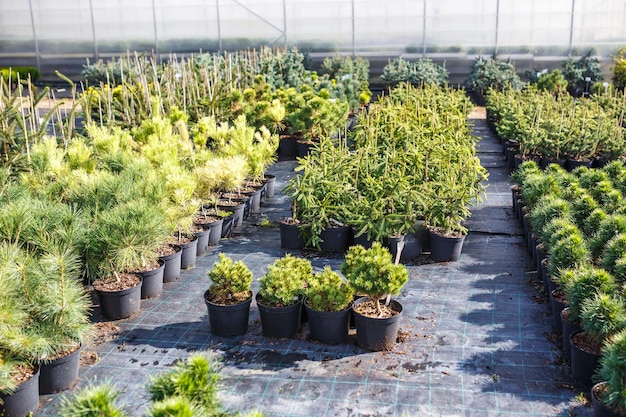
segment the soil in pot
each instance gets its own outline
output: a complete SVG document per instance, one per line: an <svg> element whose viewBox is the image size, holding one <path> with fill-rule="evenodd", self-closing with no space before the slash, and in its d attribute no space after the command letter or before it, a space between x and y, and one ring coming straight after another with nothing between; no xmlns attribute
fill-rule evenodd
<svg viewBox="0 0 626 417"><path fill-rule="evenodd" d="M288 306L276 307L263 304L262 298L257 293L256 299L262 327L263 336L277 338L293 338L300 329L301 322L302 306L303 302L301 298L293 304Z"/></svg>
<svg viewBox="0 0 626 417"><path fill-rule="evenodd" d="M382 301L383 316L379 318L377 315L374 303L366 297L362 297L354 302L353 307L357 337L357 345L365 350L376 351L391 350L396 342L400 322L402 315L402 305L395 300L391 300L389 306L385 306Z"/></svg>
<svg viewBox="0 0 626 417"><path fill-rule="evenodd" d="M92 284L98 295L102 314L109 319L116 320L127 318L132 316L140 311L141 291L141 278L135 274L120 274L120 281L111 280L109 281L96 281Z"/></svg>
<svg viewBox="0 0 626 417"><path fill-rule="evenodd" d="M137 274L141 276L142 280L141 295L141 299L157 298L161 294L164 280L165 261L163 259L159 259L157 263L153 265L149 265L141 271L136 271Z"/></svg>
<svg viewBox="0 0 626 417"><path fill-rule="evenodd" d="M165 245L159 249L159 258L164 261L163 280L164 283L174 282L180 278L182 249L179 245Z"/></svg>
<svg viewBox="0 0 626 417"><path fill-rule="evenodd" d="M40 366L39 387L39 393L42 395L57 393L73 387L78 380L80 360L81 346L77 345L74 350L66 353L59 357L46 361L42 361Z"/></svg>
<svg viewBox="0 0 626 417"><path fill-rule="evenodd" d="M210 300L208 289L204 294L204 298L208 313L209 318L210 330L212 334L223 337L231 337L245 334L248 328L249 312L252 299L252 292L245 300L230 300L234 302L227 304L228 300Z"/></svg>
<svg viewBox="0 0 626 417"><path fill-rule="evenodd" d="M571 332L570 336L571 356L571 370L573 378L578 382L585 385L590 386L601 356L600 347L593 343L582 330Z"/></svg>
<svg viewBox="0 0 626 417"><path fill-rule="evenodd" d="M205 238L206 240L206 246L201 253L201 247L204 243L199 235L198 237L199 241L197 251L197 257L208 250L209 246L213 246L218 245L222 234L223 218L219 216L209 214L205 215L201 214L194 217L194 225L201 228L207 233Z"/></svg>
<svg viewBox="0 0 626 417"><path fill-rule="evenodd" d="M622 417L626 416L626 412L622 413L617 412L608 407L603 399L603 394L605 390L605 382L601 382L594 385L591 390L591 395L593 407L593 413L594 417Z"/></svg>
<svg viewBox="0 0 626 417"><path fill-rule="evenodd" d="M39 383L40 369L36 367L34 368L26 368L22 369L22 374L20 378L20 382L16 390L9 394L0 394L0 416L7 417L25 417L31 415L36 412L39 406Z"/></svg>

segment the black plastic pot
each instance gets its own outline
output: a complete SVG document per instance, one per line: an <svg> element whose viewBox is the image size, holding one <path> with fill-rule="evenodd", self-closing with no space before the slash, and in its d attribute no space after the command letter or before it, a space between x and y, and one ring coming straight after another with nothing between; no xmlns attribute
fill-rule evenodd
<svg viewBox="0 0 626 417"><path fill-rule="evenodd" d="M29 380L23 382L10 394L0 394L0 416L7 417L25 417L34 414L39 406L39 383L40 371L38 368L36 372Z"/></svg>
<svg viewBox="0 0 626 417"><path fill-rule="evenodd" d="M223 219L219 219L215 221L208 224L210 230L208 244L209 246L213 246L218 245L221 238L222 234Z"/></svg>
<svg viewBox="0 0 626 417"><path fill-rule="evenodd" d="M569 359L571 356L570 335L574 332L581 329L577 324L573 323L566 319L566 312L568 311L568 307L566 307L560 313L562 329L563 357Z"/></svg>
<svg viewBox="0 0 626 417"><path fill-rule="evenodd" d="M197 237L193 236L191 241L180 245L182 249L181 262L181 270L189 269L194 267L196 262L197 247L198 241Z"/></svg>
<svg viewBox="0 0 626 417"><path fill-rule="evenodd" d="M326 252L344 252L347 247L350 231L350 226L340 226L338 227L327 227L321 232L319 236L321 240L320 245L320 250Z"/></svg>
<svg viewBox="0 0 626 417"><path fill-rule="evenodd" d="M374 240L367 237L367 232L357 236L358 231L351 227L351 234L348 240L348 247L355 245L360 245L367 249L371 248L372 244L373 244Z"/></svg>
<svg viewBox="0 0 626 417"><path fill-rule="evenodd" d="M209 318L210 330L212 334L223 337L231 337L245 334L248 328L249 312L252 299L252 295L243 303L232 305L222 305L213 303L208 300L208 289L204 294L204 298L208 313Z"/></svg>
<svg viewBox="0 0 626 417"><path fill-rule="evenodd" d="M233 226L238 227L243 224L244 216L244 212L246 207L246 203L247 202L243 201L238 204L233 206L227 205L218 205L218 209L231 212L233 216Z"/></svg>
<svg viewBox="0 0 626 417"><path fill-rule="evenodd" d="M305 244L304 240L300 235L300 230L298 225L294 224L290 224L283 222L279 222L281 247L285 249L300 249L304 248Z"/></svg>
<svg viewBox="0 0 626 417"><path fill-rule="evenodd" d="M594 385L591 389L591 395L593 407L593 413L594 417L625 417L625 415L614 411L605 404L598 396L598 392L606 382L601 382Z"/></svg>
<svg viewBox="0 0 626 417"><path fill-rule="evenodd" d="M356 300L353 305L353 310L357 335L357 345L364 349L372 351L380 351L392 349L396 342L398 332L403 310L402 305L395 300L391 300L390 307L399 313L389 318L374 318L365 316L358 313L355 309L356 306L369 300L366 296Z"/></svg>
<svg viewBox="0 0 626 417"><path fill-rule="evenodd" d="M229 238L232 234L233 229L234 225L234 215L232 212L231 214L223 218L222 228L221 235L222 238Z"/></svg>
<svg viewBox="0 0 626 417"><path fill-rule="evenodd" d="M402 242L404 243L400 257L400 262L403 263L408 262L418 257L422 253L422 249L420 243L416 238L414 234L410 234L401 236L388 238L385 245L388 247L394 261L395 261L399 247Z"/></svg>
<svg viewBox="0 0 626 417"><path fill-rule="evenodd" d="M181 264L182 248L178 245L174 245L176 250L173 254L163 256L159 257L165 262L164 266L163 275L163 282L166 283L177 281L180 277L181 269Z"/></svg>
<svg viewBox="0 0 626 417"><path fill-rule="evenodd" d="M347 308L341 311L335 312L321 311L315 310L307 306L305 301L304 307L308 317L310 335L312 339L325 344L337 344L342 343L346 340L348 333L351 309Z"/></svg>
<svg viewBox="0 0 626 417"><path fill-rule="evenodd" d="M463 235L452 237L443 236L434 232L429 230L430 235L431 257L436 261L443 262L452 261L456 261L460 258L465 237L465 235Z"/></svg>
<svg viewBox="0 0 626 417"><path fill-rule="evenodd" d="M100 301L100 306L102 314L109 319L116 320L127 318L132 316L140 311L141 291L142 282L141 281L133 287L119 291L102 291L96 290Z"/></svg>
<svg viewBox="0 0 626 417"><path fill-rule="evenodd" d="M279 147L278 151L280 160L295 160L298 155L298 146L296 137L286 136L281 136L279 143Z"/></svg>
<svg viewBox="0 0 626 417"><path fill-rule="evenodd" d="M418 243L421 248L421 252L424 253L426 252L429 253L431 252L430 245L430 234L428 228L423 220L418 220L414 226L414 234L416 239Z"/></svg>
<svg viewBox="0 0 626 417"><path fill-rule="evenodd" d="M202 255L208 250L208 245L210 234L210 229L203 229L194 233L197 239L196 254L196 258Z"/></svg>
<svg viewBox="0 0 626 417"><path fill-rule="evenodd" d="M304 140L298 140L297 142L298 156L302 158L307 156L310 154L311 150L315 145L316 144L312 141Z"/></svg>
<svg viewBox="0 0 626 417"><path fill-rule="evenodd" d="M250 203L250 213L260 213L261 209L261 195L263 190L264 189L260 188L256 190L255 191L248 194Z"/></svg>
<svg viewBox="0 0 626 417"><path fill-rule="evenodd" d="M592 386L592 379L598 366L601 355L589 352L582 349L575 343L574 338L578 335L582 334L583 330L578 330L571 333L569 339L570 339L571 353L571 367L572 377L578 382L587 386Z"/></svg>
<svg viewBox="0 0 626 417"><path fill-rule="evenodd" d="M73 387L78 380L79 372L81 346L77 350L66 356L47 362L42 362L40 365L39 388L39 393L42 395L57 393Z"/></svg>
<svg viewBox="0 0 626 417"><path fill-rule="evenodd" d="M265 174L266 184L265 195L265 199L268 199L274 197L276 176L271 174Z"/></svg>
<svg viewBox="0 0 626 417"><path fill-rule="evenodd" d="M553 296L560 290L555 288L550 294L550 302L553 318L553 328L560 330L562 329L561 315L561 311L568 305Z"/></svg>
<svg viewBox="0 0 626 417"><path fill-rule="evenodd" d="M158 297L162 291L164 279L165 262L163 259L159 259L159 267L152 270L139 272L138 275L140 275L142 279L141 295L141 299L146 299Z"/></svg>
<svg viewBox="0 0 626 417"><path fill-rule="evenodd" d="M262 300L257 293L256 300L258 306L262 329L263 336L277 338L293 338L300 329L302 309L302 298L292 305L281 307L275 307L262 304Z"/></svg>

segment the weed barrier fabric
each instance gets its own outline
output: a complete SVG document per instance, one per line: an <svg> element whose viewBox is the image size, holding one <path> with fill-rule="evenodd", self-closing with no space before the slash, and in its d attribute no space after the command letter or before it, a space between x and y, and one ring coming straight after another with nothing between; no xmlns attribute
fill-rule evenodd
<svg viewBox="0 0 626 417"><path fill-rule="evenodd" d="M259 409L267 416L351 417L356 416L592 416L592 407L577 400L577 395L583 391L569 376L569 364L563 360L552 329L549 306L537 283L536 272L511 205L509 172L497 140L489 133L484 117L474 119L474 133L483 138L478 145L478 155L490 174L486 201L474 208L460 260L456 262L435 263L424 254L409 265L410 279L396 299L405 307L397 342L390 352L367 352L356 347L354 329L343 344L325 345L310 340L307 322L293 340L263 338L256 303L251 304L249 330L242 336L227 338L214 336L209 331L207 311L201 296L210 284L205 274L222 252L236 260L243 260L254 274L253 290L258 292L258 280L269 264L286 253L280 246L278 219L289 215L289 202L279 191L294 174L295 161L280 161L269 169L276 178L276 194L261 206L261 212L272 221L272 226L259 226L259 214L253 214L239 227L234 227L232 236L197 259L196 268L183 271L179 281L166 285L158 298L143 301L140 314L118 322L119 337L102 335L82 350L97 353L100 360L94 364L81 366L79 383L72 391L108 377L123 390L120 399L132 416L144 416L150 404L146 388L151 376L170 369L175 362L195 351L212 350L222 361L222 388L219 396L224 407L231 412ZM291 252L309 258L317 271L328 265L338 270L343 254L323 255L315 251L297 250ZM37 416L56 417L61 396L43 396ZM101 320L96 310L94 320Z"/></svg>

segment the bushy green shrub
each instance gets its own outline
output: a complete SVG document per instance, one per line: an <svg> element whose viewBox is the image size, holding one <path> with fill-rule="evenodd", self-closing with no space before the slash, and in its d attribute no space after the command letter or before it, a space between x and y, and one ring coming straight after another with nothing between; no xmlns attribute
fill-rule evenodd
<svg viewBox="0 0 626 417"><path fill-rule="evenodd" d="M340 311L346 309L352 302L354 291L348 282L344 281L340 275L332 270L329 266L326 266L323 271L314 274L307 284L307 287L305 292L306 302L309 307L315 310L322 311Z"/></svg>
<svg viewBox="0 0 626 417"><path fill-rule="evenodd" d="M563 74L568 84L567 89L570 94L575 97L579 97L590 90L592 84L598 81L602 81L603 77L602 72L599 66L599 60L592 56L594 50L589 50L576 60L570 56L567 60L562 63ZM585 81L588 77L589 81Z"/></svg>
<svg viewBox="0 0 626 417"><path fill-rule="evenodd" d="M366 294L375 305L379 315L381 311L379 300L386 295L397 295L408 280L408 271L404 265L394 263L388 249L384 247L378 242L374 242L369 250L360 245L356 245L349 248L346 254L345 260L341 267L341 271L346 277L348 281L357 294Z"/></svg>
<svg viewBox="0 0 626 417"><path fill-rule="evenodd" d="M606 404L613 410L622 415L626 414L626 330L622 330L607 341L602 350L602 355L599 361L599 367L597 371L596 380L606 383L604 391L601 393L601 397Z"/></svg>
<svg viewBox="0 0 626 417"><path fill-rule="evenodd" d="M484 101L484 97L490 89L497 91L502 91L507 88L515 90L519 90L523 88L524 84L516 73L515 67L511 61L500 61L492 57L486 58L481 56L474 61L468 78L465 82L465 86L468 91L476 96L479 100Z"/></svg>
<svg viewBox="0 0 626 417"><path fill-rule="evenodd" d="M258 292L264 304L275 306L285 306L293 304L300 297L304 294L306 283L310 281L313 274L311 262L307 259L295 257L289 254L276 260L273 264L269 265L267 272L259 279L260 288Z"/></svg>
<svg viewBox="0 0 626 417"><path fill-rule="evenodd" d="M612 295L615 294L617 288L613 276L603 269L589 265L575 269L573 278L566 282L563 289L569 304L569 314L568 318L573 322L578 322L580 319L584 303L589 299L600 293Z"/></svg>
<svg viewBox="0 0 626 417"><path fill-rule="evenodd" d="M231 258L220 252L219 259L207 273L208 277L212 280L209 289L209 295L213 302L226 303L236 303L244 300L250 297L253 274L242 260L233 263Z"/></svg>
<svg viewBox="0 0 626 417"><path fill-rule="evenodd" d="M32 67L12 67L8 68L0 68L0 75L6 82L10 81L16 83L18 80L23 81L29 81L34 82L38 81L41 75L39 69Z"/></svg>
<svg viewBox="0 0 626 417"><path fill-rule="evenodd" d="M613 63L614 63L612 80L614 86L618 91L623 92L626 87L626 47L622 47L618 49L617 54L613 56Z"/></svg>
<svg viewBox="0 0 626 417"><path fill-rule="evenodd" d="M80 390L72 396L64 396L61 401L61 407L59 413L61 417L125 417L130 415L121 406L117 404L117 400L122 390L115 388L109 381L98 385L91 385Z"/></svg>
<svg viewBox="0 0 626 417"><path fill-rule="evenodd" d="M438 65L428 58L422 58L415 61L408 61L401 58L397 58L389 62L383 69L383 73L381 79L387 87L394 87L399 84L405 82L417 87L425 85L431 85L446 86L448 79L448 73L445 67Z"/></svg>
<svg viewBox="0 0 626 417"><path fill-rule="evenodd" d="M616 333L626 328L626 307L622 298L618 296L598 293L583 302L580 315L581 325L589 340L596 344L598 350L603 343Z"/></svg>

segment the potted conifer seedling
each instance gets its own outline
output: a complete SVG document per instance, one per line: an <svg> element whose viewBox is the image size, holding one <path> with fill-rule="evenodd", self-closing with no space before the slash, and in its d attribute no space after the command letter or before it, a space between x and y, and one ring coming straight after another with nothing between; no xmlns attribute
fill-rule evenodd
<svg viewBox="0 0 626 417"><path fill-rule="evenodd" d="M599 382L592 387L591 392L594 414L597 417L605 416L608 417L622 417L626 416L626 330L622 330L608 340L603 347L598 369L595 378Z"/></svg>
<svg viewBox="0 0 626 417"><path fill-rule="evenodd" d="M115 320L129 317L140 311L141 277L134 273L148 263L156 261L158 246L166 231L161 210L141 200L119 204L110 210L99 214L97 220L87 234L86 261L89 275L93 280L93 285L98 295L102 312L105 317Z"/></svg>
<svg viewBox="0 0 626 417"><path fill-rule="evenodd" d="M345 260L340 269L356 293L367 295L356 300L353 305L357 335L357 344L365 349L376 351L391 349L395 343L402 314L402 306L399 302L390 299L390 296L398 294L403 286L408 280L408 270L402 264L394 264L390 252L378 242L374 242L369 250L360 245L353 246L348 249Z"/></svg>
<svg viewBox="0 0 626 417"><path fill-rule="evenodd" d="M251 286L253 274L242 261L233 262L233 260L220 252L219 259L207 273L211 281L210 288L203 294L207 306L211 331L215 335L227 337L241 335L247 331L250 306L252 298Z"/></svg>
<svg viewBox="0 0 626 417"><path fill-rule="evenodd" d="M259 279L260 289L256 297L262 327L263 335L267 337L288 338L293 337L300 329L303 296L306 283L310 281L313 274L311 262L306 259L294 257L288 254L269 265L266 273Z"/></svg>
<svg viewBox="0 0 626 417"><path fill-rule="evenodd" d="M307 283L304 306L307 313L311 338L322 343L335 344L343 342L347 336L351 310L349 308L352 302L354 292L351 286L338 273L334 271L327 265L322 272L315 273L311 280Z"/></svg>

